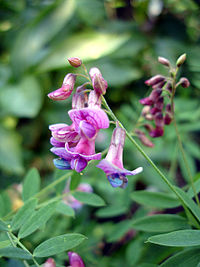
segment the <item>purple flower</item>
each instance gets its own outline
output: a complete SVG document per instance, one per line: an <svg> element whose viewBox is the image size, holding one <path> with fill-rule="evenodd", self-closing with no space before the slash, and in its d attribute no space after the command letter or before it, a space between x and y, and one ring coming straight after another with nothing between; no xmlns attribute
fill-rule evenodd
<svg viewBox="0 0 200 267"><path fill-rule="evenodd" d="M76 68L80 67L82 63L81 59L77 57L72 57L68 58L68 60L71 66L75 67Z"/></svg>
<svg viewBox="0 0 200 267"><path fill-rule="evenodd" d="M111 142L107 155L105 159L101 160L97 167L103 170L107 176L108 179L111 185L111 186L125 188L128 182L126 175L135 175L141 172L144 168L140 167L132 171L130 171L124 168L122 160L123 156L123 150L125 139L125 132L121 127L117 126L114 130L112 136Z"/></svg>
<svg viewBox="0 0 200 267"><path fill-rule="evenodd" d="M89 73L92 80L92 84L94 89L98 94L103 94L103 96L106 92L106 90L108 86L107 81L103 78L101 73L99 69L97 68L91 68Z"/></svg>
<svg viewBox="0 0 200 267"><path fill-rule="evenodd" d="M49 126L49 128L51 131L52 135L57 141L64 142L75 142L77 143L79 141L80 137L76 131L75 130L74 124L69 125L62 123L58 124L54 124Z"/></svg>
<svg viewBox="0 0 200 267"><path fill-rule="evenodd" d="M77 253L73 252L68 252L70 267L85 267L85 266L81 258Z"/></svg>
<svg viewBox="0 0 200 267"><path fill-rule="evenodd" d="M74 88L74 86L76 79L76 75L70 73L66 75L63 82L62 87L48 94L48 97L54 100L64 100L68 98L71 94Z"/></svg>

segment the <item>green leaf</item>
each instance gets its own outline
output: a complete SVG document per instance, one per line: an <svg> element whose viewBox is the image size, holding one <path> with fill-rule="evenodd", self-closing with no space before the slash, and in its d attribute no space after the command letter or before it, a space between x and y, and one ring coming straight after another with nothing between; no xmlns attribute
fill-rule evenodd
<svg viewBox="0 0 200 267"><path fill-rule="evenodd" d="M181 251L181 252L176 254L168 259L163 263L159 266L162 267L170 267L174 266L179 267L197 266L197 265L200 261L200 250L199 248L197 249L193 249Z"/></svg>
<svg viewBox="0 0 200 267"><path fill-rule="evenodd" d="M35 231L40 227L45 224L55 211L57 204L57 202L53 202L41 208L36 212L33 213L33 216L28 219L23 225L20 229L18 236L20 238L24 238L24 237L29 235Z"/></svg>
<svg viewBox="0 0 200 267"><path fill-rule="evenodd" d="M83 242L86 238L84 235L73 233L75 234L67 234L51 238L47 240L42 243L37 247L35 249L33 253L34 256L37 257L46 257L60 253L66 250L69 250L77 246Z"/></svg>
<svg viewBox="0 0 200 267"><path fill-rule="evenodd" d="M200 223L200 210L199 208L192 199L191 200L188 196L182 189L175 186L174 187L177 192L179 196L180 197L181 197L184 203L192 212L196 217Z"/></svg>
<svg viewBox="0 0 200 267"><path fill-rule="evenodd" d="M56 208L56 211L64 215L74 217L75 215L74 209L69 206L61 201L60 204L59 202Z"/></svg>
<svg viewBox="0 0 200 267"><path fill-rule="evenodd" d="M21 150L20 143L21 145L21 140L19 135L15 132L2 127L0 127L0 139L4 141L0 143L0 166L3 170L16 173L17 174L22 174L23 172L23 167ZM8 104L11 106L13 105Z"/></svg>
<svg viewBox="0 0 200 267"><path fill-rule="evenodd" d="M114 242L118 240L126 234L131 227L132 229L132 224L130 220L124 220L118 223L113 226L111 232L109 233L108 240L106 241L110 242Z"/></svg>
<svg viewBox="0 0 200 267"><path fill-rule="evenodd" d="M7 227L6 223L1 220L0 221L0 231L8 231L8 225Z"/></svg>
<svg viewBox="0 0 200 267"><path fill-rule="evenodd" d="M196 246L200 245L200 230L179 230L181 231L177 231L165 234L158 235L148 238L147 242L149 242L160 245L167 246L183 247Z"/></svg>
<svg viewBox="0 0 200 267"><path fill-rule="evenodd" d="M134 229L143 231L148 232L167 232L176 230L181 229L187 229L191 227L188 224L186 219L182 217L177 215L165 214L158 214L160 215L147 216L132 221L132 226Z"/></svg>
<svg viewBox="0 0 200 267"><path fill-rule="evenodd" d="M38 170L35 168L31 168L33 169L30 169L26 176L24 180L23 186L23 190L22 195L23 201L25 201L32 197L33 196L37 193L39 192L40 188L40 176Z"/></svg>
<svg viewBox="0 0 200 267"><path fill-rule="evenodd" d="M136 191L131 194L131 198L138 203L143 205L152 207L157 208L172 208L180 205L178 199L168 194L160 192L153 192L142 190L138 191Z"/></svg>
<svg viewBox="0 0 200 267"><path fill-rule="evenodd" d="M10 246L11 244L10 240L3 240L5 241L0 241L0 249Z"/></svg>
<svg viewBox="0 0 200 267"><path fill-rule="evenodd" d="M74 192L73 195L77 200L83 203L93 206L104 206L105 204L104 200L100 197L97 195L93 193L80 192L78 191L76 192Z"/></svg>
<svg viewBox="0 0 200 267"><path fill-rule="evenodd" d="M37 199L30 199L25 203L15 215L11 223L11 228L12 230L16 230L20 228L21 225L27 221L34 211L37 204Z"/></svg>
<svg viewBox="0 0 200 267"><path fill-rule="evenodd" d="M0 249L0 255L6 257L16 258L21 259L32 259L32 256L27 252L22 249L15 247L8 247Z"/></svg>
<svg viewBox="0 0 200 267"><path fill-rule="evenodd" d="M71 178L70 185L70 190L75 190L78 186L81 180L81 176L80 173L74 172Z"/></svg>
<svg viewBox="0 0 200 267"><path fill-rule="evenodd" d="M113 205L111 206L99 209L96 213L95 213L97 217L102 218L106 218L111 217L118 216L122 214L126 213L127 209L127 207L125 206L121 207L119 206L115 206Z"/></svg>
<svg viewBox="0 0 200 267"><path fill-rule="evenodd" d="M4 87L3 88L0 92L0 105L3 109L5 113L9 115L13 115L19 117L33 118L37 115L41 107L42 103L42 97L41 88L39 83L37 79L33 76L26 76L18 83L8 85ZM15 99L16 100L11 103L13 104L9 104L11 99Z"/></svg>

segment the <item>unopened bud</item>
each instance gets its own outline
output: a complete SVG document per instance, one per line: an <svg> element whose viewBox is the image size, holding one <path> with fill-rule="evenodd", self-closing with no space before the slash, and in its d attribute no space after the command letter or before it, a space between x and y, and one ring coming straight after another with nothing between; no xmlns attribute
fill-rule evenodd
<svg viewBox="0 0 200 267"><path fill-rule="evenodd" d="M76 68L80 67L82 63L81 59L77 57L72 57L68 58L68 60L71 66L75 67Z"/></svg>
<svg viewBox="0 0 200 267"><path fill-rule="evenodd" d="M168 67L170 67L170 63L169 60L165 59L167 58L162 57L158 57L158 62Z"/></svg>
<svg viewBox="0 0 200 267"><path fill-rule="evenodd" d="M53 258L48 258L47 260L43 265L43 267L56 267L56 264Z"/></svg>
<svg viewBox="0 0 200 267"><path fill-rule="evenodd" d="M190 83L188 79L184 77L182 77L179 82L180 85L184 88L188 88L190 85Z"/></svg>
<svg viewBox="0 0 200 267"><path fill-rule="evenodd" d="M150 132L149 135L154 138L158 137L163 136L164 132L163 128L159 127L154 128L156 129L152 129L154 130Z"/></svg>
<svg viewBox="0 0 200 267"><path fill-rule="evenodd" d="M159 82L159 83L152 86L153 89L162 89L166 82L165 80L161 82Z"/></svg>
<svg viewBox="0 0 200 267"><path fill-rule="evenodd" d="M169 82L168 82L165 88L167 91L171 92L172 90L172 84Z"/></svg>
<svg viewBox="0 0 200 267"><path fill-rule="evenodd" d="M149 96L149 97L153 102L153 103L157 102L158 99L162 93L162 89L154 89Z"/></svg>
<svg viewBox="0 0 200 267"><path fill-rule="evenodd" d="M159 112L155 114L155 123L156 127L162 128L164 125L163 116L161 112Z"/></svg>
<svg viewBox="0 0 200 267"><path fill-rule="evenodd" d="M138 129L136 129L135 132L142 143L144 145L148 147L154 147L154 144L146 137L145 133Z"/></svg>
<svg viewBox="0 0 200 267"><path fill-rule="evenodd" d="M68 252L70 266L73 267L85 267L85 266L81 258L77 253L73 252Z"/></svg>
<svg viewBox="0 0 200 267"><path fill-rule="evenodd" d="M176 66L179 67L185 62L186 58L186 53L185 53L179 57L176 62Z"/></svg>
<svg viewBox="0 0 200 267"><path fill-rule="evenodd" d="M92 84L94 89L98 94L103 94L103 96L106 92L106 90L108 86L107 81L103 78L101 73L99 69L97 68L92 68L89 73L92 80Z"/></svg>
<svg viewBox="0 0 200 267"><path fill-rule="evenodd" d="M85 107L87 102L87 94L85 94L82 92L78 93L75 93L72 98L72 109L80 109Z"/></svg>
<svg viewBox="0 0 200 267"><path fill-rule="evenodd" d="M166 112L169 112L170 114L171 110L171 104L167 104L166 107Z"/></svg>
<svg viewBox="0 0 200 267"><path fill-rule="evenodd" d="M91 107L99 107L100 109L101 105L101 95L99 94L95 91L91 91L89 95L88 102L88 106Z"/></svg>
<svg viewBox="0 0 200 267"><path fill-rule="evenodd" d="M144 118L148 113L149 115L150 110L150 106L144 106L144 108L142 110L141 114Z"/></svg>
<svg viewBox="0 0 200 267"><path fill-rule="evenodd" d="M138 101L143 105L149 105L150 106L154 103L153 100L148 97L141 99Z"/></svg>
<svg viewBox="0 0 200 267"><path fill-rule="evenodd" d="M171 123L172 119L172 117L170 113L166 113L164 117L164 123L165 125L169 125Z"/></svg>
<svg viewBox="0 0 200 267"><path fill-rule="evenodd" d="M154 107L160 111L162 111L164 103L164 98L163 97L159 97L156 102L154 106Z"/></svg>
<svg viewBox="0 0 200 267"><path fill-rule="evenodd" d="M153 86L165 80L165 77L161 75L156 75L154 76L148 80L145 81L145 84L151 86Z"/></svg>
<svg viewBox="0 0 200 267"><path fill-rule="evenodd" d="M153 131L154 129L152 125L148 124L144 124L145 129L149 132Z"/></svg>
<svg viewBox="0 0 200 267"><path fill-rule="evenodd" d="M153 118L152 114L147 114L145 117L145 119L150 121L154 119Z"/></svg>

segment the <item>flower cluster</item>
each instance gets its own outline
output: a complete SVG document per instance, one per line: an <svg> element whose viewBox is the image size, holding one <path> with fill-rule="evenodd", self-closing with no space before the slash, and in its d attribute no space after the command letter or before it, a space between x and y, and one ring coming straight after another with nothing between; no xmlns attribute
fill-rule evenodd
<svg viewBox="0 0 200 267"><path fill-rule="evenodd" d="M149 96L140 100L140 102L144 107L141 113L141 117L149 122L143 125L149 134L150 137L155 138L163 136L164 132L164 126L168 125L172 122L173 118L174 107L172 103L176 88L179 85L183 85L181 86L187 88L190 84L187 78L183 77L180 79L178 83L174 85L174 76L176 76L177 69L183 64L186 58L185 53L177 60L176 69L172 69L170 62L166 59L162 57L158 57L158 62L164 65L169 68L171 76L167 77L159 74L154 76L146 81L145 82L146 85L151 86L153 90L151 92ZM145 133L139 129L135 129L135 133L143 144L149 147L153 147L154 145L148 138Z"/></svg>
<svg viewBox="0 0 200 267"><path fill-rule="evenodd" d="M69 261L70 266L67 267L85 267L85 266L82 259L81 258L77 253L69 251L68 253ZM48 258L43 265L43 267L56 267L56 264L53 258Z"/></svg>
<svg viewBox="0 0 200 267"><path fill-rule="evenodd" d="M95 141L100 129L105 129L109 127L109 120L107 115L101 107L102 97L106 92L108 85L98 68L91 68L86 77L91 82L87 82L76 88L72 98L72 109L67 112L72 122L70 126L64 123L54 124L49 127L52 135L50 142L52 145L51 152L58 156L58 158L54 159L54 165L58 168L64 170L68 170L72 169L78 172L83 171L91 160L101 160L101 153L95 153ZM114 187L120 187L124 188L127 183L126 175L133 175L139 173L143 168L139 168L131 172L124 169L122 162L122 155L125 137L125 133L123 129L117 126L113 133L111 144L106 159L100 162L97 167L101 168L106 174L110 183ZM75 87L76 78L80 74L74 74L70 73L65 76L62 87L48 94L48 97L54 100L65 100L71 95ZM77 68L83 65L81 60L78 58L70 58L68 60L71 65ZM92 89L85 88L89 83L92 87Z"/></svg>

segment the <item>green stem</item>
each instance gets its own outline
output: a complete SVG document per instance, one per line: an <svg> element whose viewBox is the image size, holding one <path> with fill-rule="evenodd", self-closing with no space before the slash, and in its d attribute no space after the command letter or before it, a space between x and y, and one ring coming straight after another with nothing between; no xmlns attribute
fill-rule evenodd
<svg viewBox="0 0 200 267"><path fill-rule="evenodd" d="M70 176L71 176L73 172L71 172L73 171L69 172L62 176L58 179L53 182L41 190L40 192L33 196L34 197L41 197L41 195L45 194L50 190L56 186L56 185L60 183L66 179Z"/></svg>
<svg viewBox="0 0 200 267"><path fill-rule="evenodd" d="M10 235L16 242L20 247L31 255L32 259L32 260L37 267L41 267L40 266L36 260L35 259L33 255L20 241L14 234L10 232Z"/></svg>
<svg viewBox="0 0 200 267"><path fill-rule="evenodd" d="M106 108L109 112L109 113L113 120L114 120L119 123L119 126L125 130L127 136L131 142L135 145L138 150L150 164L160 176L163 180L168 186L171 190L177 196L186 212L186 214L190 213L193 218L193 216L192 214L185 205L182 199L179 195L177 191L175 189L173 185L169 181L166 177L153 162L145 152L140 146L132 137L129 133L125 128L123 125L117 118L110 108L106 101L104 97L102 95L102 102Z"/></svg>

